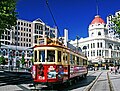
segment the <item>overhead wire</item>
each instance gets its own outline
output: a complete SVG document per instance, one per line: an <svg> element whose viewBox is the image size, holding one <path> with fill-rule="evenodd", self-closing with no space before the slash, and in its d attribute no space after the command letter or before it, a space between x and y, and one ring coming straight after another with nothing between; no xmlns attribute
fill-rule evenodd
<svg viewBox="0 0 120 91"><path fill-rule="evenodd" d="M59 35L61 36L60 31L57 24L53 14L49 5L48 0L46 0L46 4L52 17L54 23L57 28L58 34Z"/></svg>

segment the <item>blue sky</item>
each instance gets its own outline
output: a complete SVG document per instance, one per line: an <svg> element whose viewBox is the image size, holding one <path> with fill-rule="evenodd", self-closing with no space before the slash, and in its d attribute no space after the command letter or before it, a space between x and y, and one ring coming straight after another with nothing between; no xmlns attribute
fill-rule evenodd
<svg viewBox="0 0 120 91"><path fill-rule="evenodd" d="M75 39L77 34L80 37L87 37L88 35L88 27L91 22L94 18L94 17L97 13L96 8L96 0L48 0L49 5L51 9L57 24L60 31L61 35L63 35L63 30L64 28L68 29L69 33L69 39ZM18 18L20 19L29 20L27 21L32 21L38 18L41 18L43 22L47 23L46 24L51 26L51 27L55 25L52 18L47 6L45 2L47 0L18 0L17 6ZM117 11L120 10L120 0L97 0L98 2L99 10L99 14L106 23L106 18L109 14L113 14Z"/></svg>

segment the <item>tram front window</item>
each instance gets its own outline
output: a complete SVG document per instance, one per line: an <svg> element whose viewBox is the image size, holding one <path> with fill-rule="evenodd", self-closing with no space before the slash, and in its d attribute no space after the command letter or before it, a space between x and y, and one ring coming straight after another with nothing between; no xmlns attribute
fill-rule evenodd
<svg viewBox="0 0 120 91"><path fill-rule="evenodd" d="M61 62L61 51L58 51L58 62Z"/></svg>
<svg viewBox="0 0 120 91"><path fill-rule="evenodd" d="M39 53L39 61L41 62L45 62L45 50L40 50Z"/></svg>
<svg viewBox="0 0 120 91"><path fill-rule="evenodd" d="M50 62L55 62L55 50L47 50L47 61Z"/></svg>
<svg viewBox="0 0 120 91"><path fill-rule="evenodd" d="M37 62L37 51L34 52L35 62Z"/></svg>

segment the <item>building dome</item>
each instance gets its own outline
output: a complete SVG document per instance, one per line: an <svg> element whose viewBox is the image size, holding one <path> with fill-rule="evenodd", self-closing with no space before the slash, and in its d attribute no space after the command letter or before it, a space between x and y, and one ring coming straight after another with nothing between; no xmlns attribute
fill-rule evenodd
<svg viewBox="0 0 120 91"><path fill-rule="evenodd" d="M91 23L92 24L100 23L101 24L105 24L104 20L98 15L96 16L95 17Z"/></svg>

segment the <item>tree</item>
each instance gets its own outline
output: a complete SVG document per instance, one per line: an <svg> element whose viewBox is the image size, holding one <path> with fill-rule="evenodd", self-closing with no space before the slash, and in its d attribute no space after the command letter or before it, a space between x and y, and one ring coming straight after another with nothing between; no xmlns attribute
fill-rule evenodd
<svg viewBox="0 0 120 91"><path fill-rule="evenodd" d="M116 33L120 34L120 15L117 16L113 17L115 18L112 18L111 22L112 21L114 25L115 23L115 26L113 27L116 31Z"/></svg>
<svg viewBox="0 0 120 91"><path fill-rule="evenodd" d="M16 6L16 0L0 0L0 37L2 33L3 34L5 30L6 32L6 29L11 29L13 25L14 26L15 26L17 22L17 12L15 12Z"/></svg>
<svg viewBox="0 0 120 91"><path fill-rule="evenodd" d="M22 58L21 60L22 68L25 63L24 55L22 55Z"/></svg>
<svg viewBox="0 0 120 91"><path fill-rule="evenodd" d="M1 56L0 59L0 64L5 65L6 63L4 56Z"/></svg>

